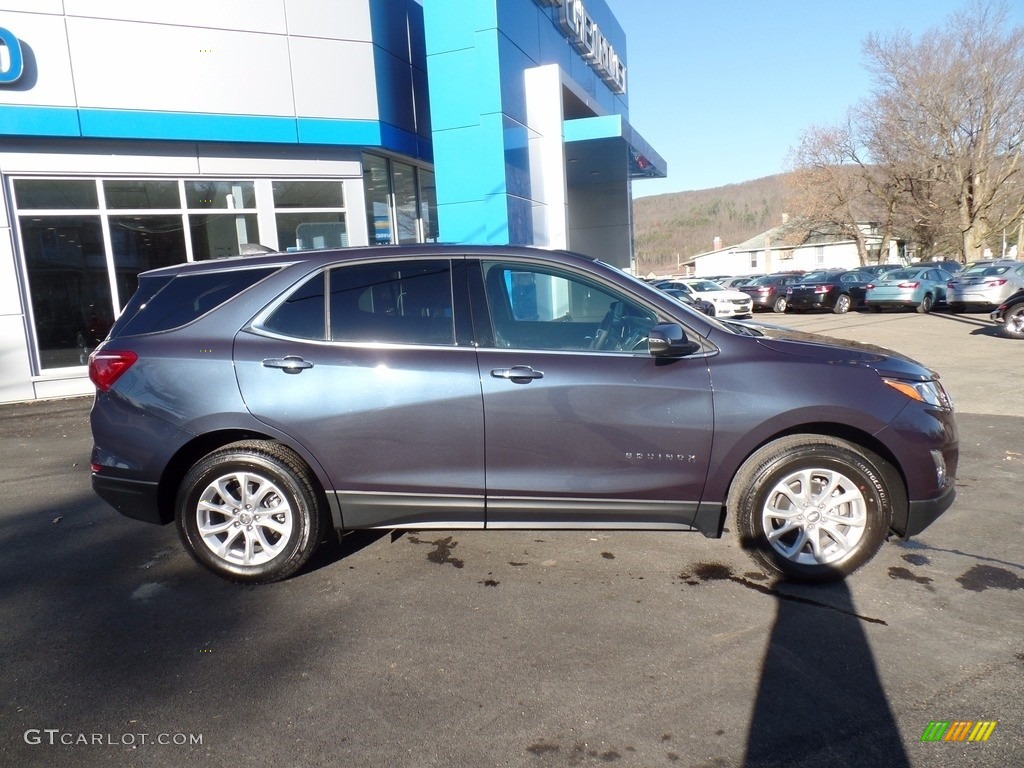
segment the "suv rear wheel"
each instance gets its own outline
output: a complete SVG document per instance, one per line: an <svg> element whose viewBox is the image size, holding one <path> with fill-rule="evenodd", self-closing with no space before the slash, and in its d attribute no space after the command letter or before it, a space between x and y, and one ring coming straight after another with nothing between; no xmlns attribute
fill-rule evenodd
<svg viewBox="0 0 1024 768"><path fill-rule="evenodd" d="M793 435L776 440L755 452L738 471L729 493L728 508L735 517L742 547L766 572L791 581L821 582L841 579L866 563L878 551L890 528L893 506L906 503L902 482L888 463L872 453L846 441L819 435Z"/></svg>
<svg viewBox="0 0 1024 768"><path fill-rule="evenodd" d="M228 445L207 455L192 467L181 484L176 503L176 520L179 534L186 548L197 561L219 576L236 582L267 583L284 579L296 571L308 560L320 541L323 517L317 494L303 463L293 451L274 443L259 441L243 441Z"/></svg>

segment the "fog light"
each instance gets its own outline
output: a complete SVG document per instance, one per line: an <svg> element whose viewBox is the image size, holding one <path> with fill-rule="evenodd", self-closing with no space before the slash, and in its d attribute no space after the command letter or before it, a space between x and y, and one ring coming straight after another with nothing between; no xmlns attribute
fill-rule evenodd
<svg viewBox="0 0 1024 768"><path fill-rule="evenodd" d="M935 450L931 451L936 470L938 488L944 488L947 482L947 472L945 459L941 451Z"/></svg>

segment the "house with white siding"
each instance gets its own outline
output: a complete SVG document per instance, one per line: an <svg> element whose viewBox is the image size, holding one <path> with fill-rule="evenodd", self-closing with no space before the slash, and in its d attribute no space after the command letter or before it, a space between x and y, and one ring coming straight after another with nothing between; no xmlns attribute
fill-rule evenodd
<svg viewBox="0 0 1024 768"><path fill-rule="evenodd" d="M826 227L808 231L807 227L784 220L782 224L739 244L703 253L692 259L692 274L698 277L725 275L739 276L801 270L810 271L826 268L849 269L861 266L856 242L853 238ZM860 227L867 239L869 263L888 263L901 264L905 248L903 241L893 241L886 252L882 254L882 237L874 223L861 223Z"/></svg>

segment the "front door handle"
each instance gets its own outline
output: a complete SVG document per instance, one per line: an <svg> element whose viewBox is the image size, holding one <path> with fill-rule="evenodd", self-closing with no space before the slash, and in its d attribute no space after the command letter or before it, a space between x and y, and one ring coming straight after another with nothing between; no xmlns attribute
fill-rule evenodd
<svg viewBox="0 0 1024 768"><path fill-rule="evenodd" d="M490 373L491 377L504 379L519 383L527 383L531 380L543 378L544 375L542 371L538 371L529 366L518 365L507 369L493 369Z"/></svg>
<svg viewBox="0 0 1024 768"><path fill-rule="evenodd" d="M298 374L303 370L308 369L313 367L313 363L306 361L298 356L290 355L280 359L266 359L261 363L264 367L280 369L289 374Z"/></svg>

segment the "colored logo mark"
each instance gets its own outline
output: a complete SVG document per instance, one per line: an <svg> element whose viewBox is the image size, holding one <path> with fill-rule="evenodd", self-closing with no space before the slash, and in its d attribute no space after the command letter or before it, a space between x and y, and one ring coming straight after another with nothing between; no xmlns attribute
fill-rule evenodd
<svg viewBox="0 0 1024 768"><path fill-rule="evenodd" d="M992 734L998 721L931 721L925 729L920 739L921 742L936 742L941 741L958 742L969 741L976 742L987 741Z"/></svg>
<svg viewBox="0 0 1024 768"><path fill-rule="evenodd" d="M4 28L0 28L0 45L4 46L7 52L6 65L0 55L0 85L7 85L18 81L24 72L24 59L19 41L11 32Z"/></svg>

